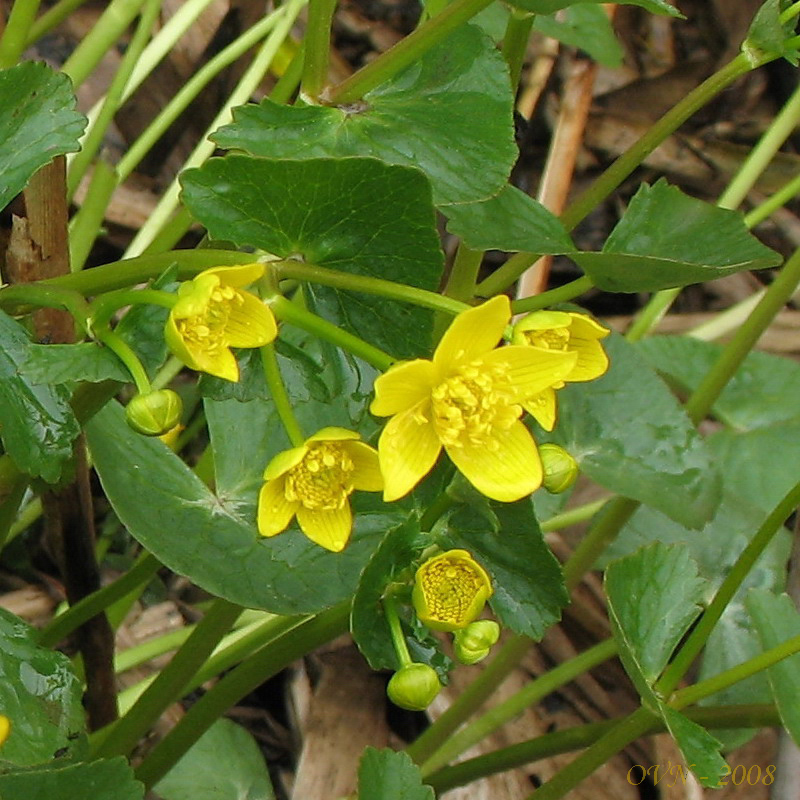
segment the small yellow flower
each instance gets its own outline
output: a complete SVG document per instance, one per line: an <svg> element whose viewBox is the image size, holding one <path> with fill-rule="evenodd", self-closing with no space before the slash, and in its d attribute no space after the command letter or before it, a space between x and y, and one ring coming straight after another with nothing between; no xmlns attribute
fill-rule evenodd
<svg viewBox="0 0 800 800"><path fill-rule="evenodd" d="M370 407L372 414L392 417L381 434L379 445L380 462L385 481L384 498L388 502L404 496L430 471L443 446L456 466L481 493L500 501L516 501L541 486L542 468L533 438L521 420L521 402L563 379L573 368L577 354L522 346L496 347L511 317L508 297L500 296L458 315L440 341L432 360L419 359L394 365L375 381L375 397Z"/></svg>
<svg viewBox="0 0 800 800"><path fill-rule="evenodd" d="M165 338L172 352L189 367L234 382L239 381L239 368L231 348L252 348L262 346L272 341L277 334L277 326L271 310L255 295L240 289L263 276L264 264L253 263L240 266L211 268L200 273L193 279L181 284L178 291L178 299L171 311L165 329Z"/></svg>
<svg viewBox="0 0 800 800"><path fill-rule="evenodd" d="M283 532L295 515L304 534L314 542L331 551L339 552L347 545L352 529L352 513L348 497L354 490L380 491L383 487L376 450L360 441L357 433L337 427L327 427L312 436L301 446L279 453L268 465L264 474L265 484L260 492L258 506L258 528L261 535L268 537Z"/></svg>
<svg viewBox="0 0 800 800"><path fill-rule="evenodd" d="M543 350L575 353L577 357L570 372L555 384L527 398L522 404L544 429L549 431L554 428L556 419L556 401L555 390L563 387L565 382L578 382L592 380L604 374L608 368L609 360L599 340L607 336L610 332L587 315L579 313L543 310L531 313L514 325L512 344L527 345Z"/></svg>
<svg viewBox="0 0 800 800"><path fill-rule="evenodd" d="M11 724L9 719L5 715L0 715L0 747L5 742L10 734L11 730Z"/></svg>
<svg viewBox="0 0 800 800"><path fill-rule="evenodd" d="M491 581L487 573L465 550L454 549L430 558L418 568L412 593L412 601L417 615L422 622L433 630L452 631L466 627L481 613L486 601L493 592Z"/></svg>

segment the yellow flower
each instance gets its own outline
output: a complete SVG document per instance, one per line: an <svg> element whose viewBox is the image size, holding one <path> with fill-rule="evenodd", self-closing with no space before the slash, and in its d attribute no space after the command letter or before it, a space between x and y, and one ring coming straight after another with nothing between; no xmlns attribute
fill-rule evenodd
<svg viewBox="0 0 800 800"><path fill-rule="evenodd" d="M383 487L376 451L359 440L359 434L342 428L327 427L312 436L301 446L279 453L268 465L264 474L265 484L260 492L258 506L258 528L261 535L269 537L284 531L295 515L304 534L314 542L331 551L340 552L348 542L352 527L352 514L348 497L354 490L380 491Z"/></svg>
<svg viewBox="0 0 800 800"><path fill-rule="evenodd" d="M9 719L5 715L0 715L0 747L5 742L10 734L11 728L11 724Z"/></svg>
<svg viewBox="0 0 800 800"><path fill-rule="evenodd" d="M571 312L543 310L531 313L514 325L512 344L527 345L543 350L575 353L577 357L571 370L562 380L526 399L522 405L545 430L552 431L556 420L556 401L555 390L563 387L565 382L578 382L592 380L604 374L608 368L608 358L599 340L607 336L610 332L587 315Z"/></svg>
<svg viewBox="0 0 800 800"><path fill-rule="evenodd" d="M200 273L193 279L181 284L178 291L178 299L171 311L165 329L165 338L172 352L189 367L234 382L239 381L239 369L231 347L252 348L262 346L272 341L278 332L273 313L257 296L240 289L263 276L264 264L254 263L239 266L211 268Z"/></svg>
<svg viewBox="0 0 800 800"><path fill-rule="evenodd" d="M412 601L417 615L422 622L433 630L452 631L466 627L481 613L486 601L493 592L491 581L487 573L465 550L454 549L428 559L417 569L412 595Z"/></svg>
<svg viewBox="0 0 800 800"><path fill-rule="evenodd" d="M511 317L508 297L500 296L458 315L443 336L431 360L419 359L394 365L375 381L375 397L370 407L372 414L392 417L381 434L379 445L380 463L385 482L384 499L389 502L405 495L430 471L443 446L456 466L481 493L499 501L514 501L529 494L541 485L542 467L533 438L520 419L522 412L521 402L559 381L575 366L576 354L521 346L496 347Z"/></svg>

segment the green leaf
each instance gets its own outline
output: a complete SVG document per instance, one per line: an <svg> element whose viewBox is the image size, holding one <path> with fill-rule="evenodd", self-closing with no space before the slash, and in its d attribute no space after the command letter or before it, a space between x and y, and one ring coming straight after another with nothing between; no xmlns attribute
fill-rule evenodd
<svg viewBox="0 0 800 800"><path fill-rule="evenodd" d="M218 719L153 789L164 800L274 800L275 795L261 750L252 735L241 726L227 719Z"/></svg>
<svg viewBox="0 0 800 800"><path fill-rule="evenodd" d="M548 15L565 8L573 6L579 3L585 3L587 0L513 0L512 5L542 15ZM634 5L639 6L652 13L666 15L679 18L683 18L682 14L665 0L623 0L622 4ZM589 0L593 2L603 2L603 0Z"/></svg>
<svg viewBox="0 0 800 800"><path fill-rule="evenodd" d="M700 612L705 583L698 575L697 566L685 545L665 545L655 543L608 565L605 574L605 587L613 633L619 644L620 659L644 700L653 701L652 686L664 669L679 641Z"/></svg>
<svg viewBox="0 0 800 800"><path fill-rule="evenodd" d="M315 613L353 595L362 568L387 529L402 521L403 515L366 493L356 493L353 540L342 553L331 553L311 543L296 527L269 539L258 536L254 517L240 496L216 497L177 456L158 440L138 435L125 424L122 411L116 403L110 403L87 424L87 435L94 463L106 494L123 524L147 549L172 570L188 576L205 590L244 606L262 608L278 614ZM263 468L267 461L260 453L250 451L257 468Z"/></svg>
<svg viewBox="0 0 800 800"><path fill-rule="evenodd" d="M767 650L779 646L791 638L800 636L800 616L791 598L785 594L778 596L766 590L751 589L747 596L746 606L752 618L763 649ZM795 654L767 669L767 675L782 722L796 743L800 745L800 706L797 701L800 696L800 654Z"/></svg>
<svg viewBox="0 0 800 800"><path fill-rule="evenodd" d="M635 347L619 336L613 334L603 341L610 358L610 369L603 377L587 383L568 385L558 393L559 419L553 438L574 456L587 476L610 490L650 505L690 528L700 528L712 517L719 498L719 481L706 445L675 398L663 382L648 366Z"/></svg>
<svg viewBox="0 0 800 800"><path fill-rule="evenodd" d="M798 62L797 49L787 50L785 44L786 39L793 35L796 25L796 16L783 25L780 20L780 13L790 6L790 0L766 0L757 12L752 22L745 40L742 45L742 50L754 64L758 64L765 54L782 54L792 65L796 66Z"/></svg>
<svg viewBox="0 0 800 800"><path fill-rule="evenodd" d="M315 158L327 156L374 156L388 163L416 167L425 171L432 184L436 204L471 202L495 195L506 183L517 154L513 136L513 98L505 62L490 40L477 27L465 24L412 65L366 95L361 102L340 108L316 106L283 106L265 99L259 106L247 105L234 110L234 123L220 129L211 138L222 147L274 158ZM381 192L378 197L385 200L390 192Z"/></svg>
<svg viewBox="0 0 800 800"><path fill-rule="evenodd" d="M486 200L447 206L442 210L448 219L447 225L448 231L461 237L468 247L479 250L496 249L508 252L521 251L543 254L559 254L573 252L574 246L564 227L557 217L536 201L515 187L507 185L496 195Z"/></svg>
<svg viewBox="0 0 800 800"><path fill-rule="evenodd" d="M560 618L562 609L568 602L560 566L545 542L534 513L530 498L511 503L485 502L485 508L464 505L454 511L447 520L443 537L450 547L467 549L492 577L494 593L489 602L493 611L504 626L538 641Z"/></svg>
<svg viewBox="0 0 800 800"><path fill-rule="evenodd" d="M358 800L434 800L434 793L432 788L423 784L419 769L406 753L388 749L380 750L367 746L360 762L359 775Z"/></svg>
<svg viewBox="0 0 800 800"><path fill-rule="evenodd" d="M77 151L86 122L86 118L75 110L76 102L69 78L61 73L56 73L44 63L27 61L5 70L0 70L0 209L4 208L25 186L36 171L59 155Z"/></svg>
<svg viewBox="0 0 800 800"><path fill-rule="evenodd" d="M73 381L100 382L107 380L130 382L131 377L124 365L112 351L93 342L86 342L77 344L47 345L33 344L29 346L25 362L21 366L22 373L33 384L51 384L68 383Z"/></svg>
<svg viewBox="0 0 800 800"><path fill-rule="evenodd" d="M201 168L183 172L183 201L214 237L262 249L282 257L300 257L312 263L356 275L381 277L433 291L438 285L443 261L427 179L418 169L387 165L373 158L313 159L302 161L279 161L241 156L211 159ZM321 287L314 292L322 316L341 320L346 328L399 357L417 356L429 346L432 314L422 309Z"/></svg>
<svg viewBox="0 0 800 800"><path fill-rule="evenodd" d="M579 2L566 8L562 17L536 15L534 22L534 28L544 35L555 39L567 45L581 49L602 65L613 68L621 66L623 55L623 50L616 37L610 20L605 10L598 5L588 2Z"/></svg>
<svg viewBox="0 0 800 800"><path fill-rule="evenodd" d="M82 756L86 748L84 712L81 702L82 688L72 669L69 659L61 653L40 647L35 642L35 630L9 611L0 608L0 711L11 721L11 733L0 751L0 772L10 771L14 768L53 763L53 759L71 759ZM4 778L0 778L0 797L29 797L24 793L16 795L4 792Z"/></svg>
<svg viewBox="0 0 800 800"><path fill-rule="evenodd" d="M726 424L738 429L748 430L800 418L796 397L800 392L800 365L788 358L751 350L713 405L712 413ZM695 390L724 349L716 343L702 341L686 336L653 336L640 341L637 346L644 357L660 373L667 376L686 392Z"/></svg>
<svg viewBox="0 0 800 800"><path fill-rule="evenodd" d="M661 713L670 733L676 741L686 763L704 787L718 788L722 777L730 772L728 766L720 754L721 743L702 727L668 706L661 704Z"/></svg>
<svg viewBox="0 0 800 800"><path fill-rule="evenodd" d="M143 800L144 786L133 778L133 772L126 759L121 757L75 764L60 768L45 769L0 776L0 797L10 800L55 800L60 798L102 800Z"/></svg>
<svg viewBox="0 0 800 800"><path fill-rule="evenodd" d="M608 238L601 252L575 252L569 256L583 268L598 289L616 292L653 291L707 281L744 270L761 269L778 265L781 261L780 255L766 247L748 232L740 213L721 208L690 197L661 179L652 186L643 184L631 200L627 210Z"/></svg>
<svg viewBox="0 0 800 800"><path fill-rule="evenodd" d="M62 385L35 385L22 374L23 366L28 360L31 344L24 328L0 310L0 434L6 451L21 471L51 483L58 481L72 456L72 444L80 430L69 404L70 392Z"/></svg>

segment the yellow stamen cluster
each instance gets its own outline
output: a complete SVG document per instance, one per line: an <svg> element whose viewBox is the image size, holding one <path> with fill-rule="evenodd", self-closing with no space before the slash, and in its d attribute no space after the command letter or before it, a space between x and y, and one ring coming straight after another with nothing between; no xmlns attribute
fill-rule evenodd
<svg viewBox="0 0 800 800"><path fill-rule="evenodd" d="M213 357L227 347L226 328L232 313L236 307L241 307L244 301L240 294L233 287L225 285L218 285L211 290L208 302L199 314L181 319L176 321L176 326L181 336L191 345L201 347Z"/></svg>
<svg viewBox="0 0 800 800"><path fill-rule="evenodd" d="M569 329L565 326L548 329L540 330L531 329L523 332L525 339L529 345L549 350L567 351L570 337Z"/></svg>
<svg viewBox="0 0 800 800"><path fill-rule="evenodd" d="M522 407L514 402L515 396L513 389L501 366L488 367L479 361L457 369L456 374L435 387L432 392L433 421L440 439L444 445L457 447L467 444L486 447L495 452L499 446L494 437L495 430L507 431L522 414Z"/></svg>
<svg viewBox="0 0 800 800"><path fill-rule="evenodd" d="M300 502L307 508L319 510L335 510L342 507L353 490L353 475L354 463L338 442L321 442L309 446L308 451L301 462L287 472L284 492L286 499L292 502Z"/></svg>

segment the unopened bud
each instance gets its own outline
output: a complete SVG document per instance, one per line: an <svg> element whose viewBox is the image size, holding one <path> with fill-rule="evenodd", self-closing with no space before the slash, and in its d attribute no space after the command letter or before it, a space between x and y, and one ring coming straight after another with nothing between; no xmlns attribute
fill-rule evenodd
<svg viewBox="0 0 800 800"><path fill-rule="evenodd" d="M179 423L182 412L182 403L180 398L173 390L164 389L144 394L135 395L126 407L126 420L133 429L145 435L152 436L159 436L168 432Z"/></svg>
<svg viewBox="0 0 800 800"><path fill-rule="evenodd" d="M465 628L454 633L454 654L459 662L466 665L477 663L487 656L491 648L499 640L500 630L498 623L492 620L479 620L472 623Z"/></svg>
<svg viewBox="0 0 800 800"><path fill-rule="evenodd" d="M427 664L419 663L412 663L404 666L395 673L390 680L387 687L387 695L394 704L405 709L416 711L421 711L426 709L437 695L442 688L435 670Z"/></svg>
<svg viewBox="0 0 800 800"><path fill-rule="evenodd" d="M562 493L573 485L579 473L579 468L575 459L563 448L555 444L546 443L539 446L539 454L542 462L543 472L543 485L546 490L554 494Z"/></svg>

